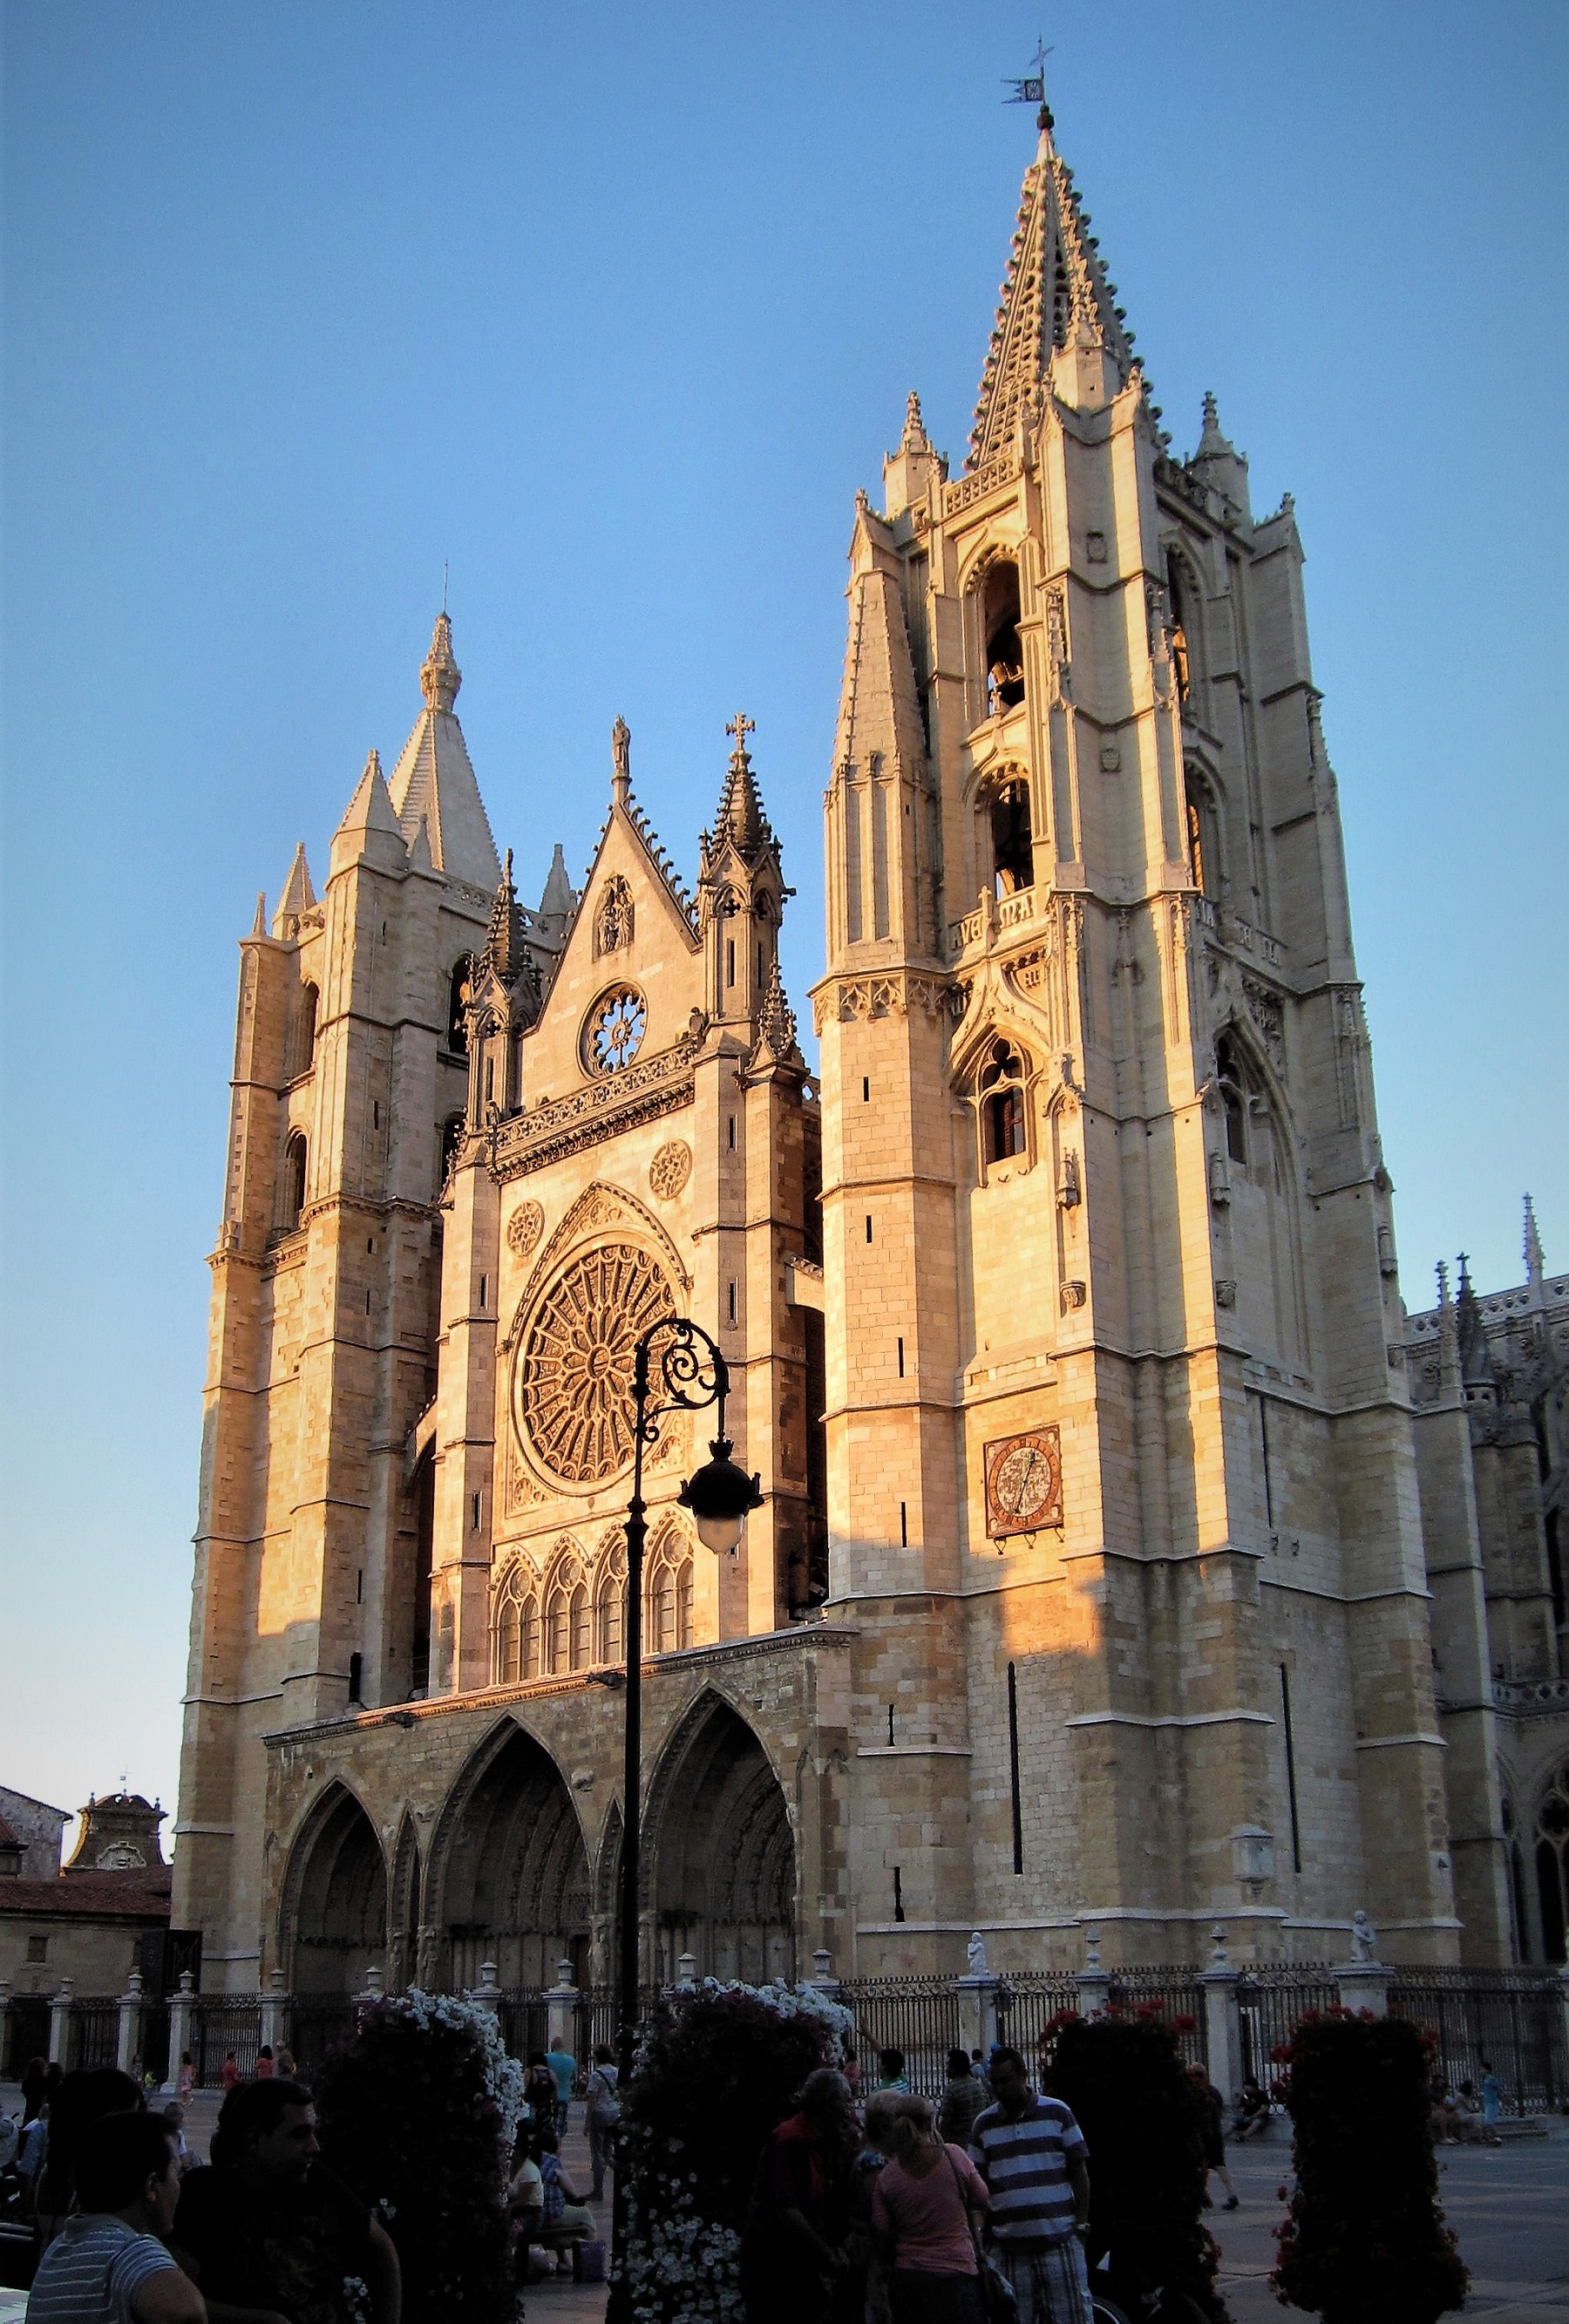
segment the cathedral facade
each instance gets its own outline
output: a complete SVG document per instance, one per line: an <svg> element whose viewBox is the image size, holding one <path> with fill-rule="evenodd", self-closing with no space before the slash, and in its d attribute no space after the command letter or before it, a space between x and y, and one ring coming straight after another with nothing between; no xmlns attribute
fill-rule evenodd
<svg viewBox="0 0 1569 2324"><path fill-rule="evenodd" d="M228 1166L214 1289L173 1920L202 1931L208 1986L357 1991L373 1964L392 1982L605 1980L614 1969L632 1349L664 1316L691 1315L725 1354L734 1452L763 1493L734 1556L702 1548L677 1497L711 1430L669 1415L649 1455L643 1771L644 1969L746 1975L953 1970L975 1929L1002 1967L1076 1965L1091 1925L1112 1961L1193 1960L1217 1916L1241 1960L1334 1958L1363 1907L1394 1960L1506 1962L1547 1891L1527 1833L1552 1751L1510 1763L1500 1686L1547 1685L1536 1729L1569 1711L1555 1536L1568 1321L1543 1291L1530 1423L1550 1452L1530 1499L1513 1420L1482 1422L1454 1315L1405 1319L1292 503L1261 516L1211 400L1193 457L1173 456L1073 183L1042 115L962 473L935 451L913 396L877 509L856 500L844 689L825 805L827 923L813 1075L779 973L784 872L743 715L734 720L688 894L632 794L629 734L616 721L605 823L580 890L557 856L536 908L497 852L455 709L460 678L445 613L420 675L424 706L389 782L374 752L333 840L320 899L300 850L277 910L244 940ZM1489 1584L1475 1509L1496 1468L1514 1580Z"/></svg>

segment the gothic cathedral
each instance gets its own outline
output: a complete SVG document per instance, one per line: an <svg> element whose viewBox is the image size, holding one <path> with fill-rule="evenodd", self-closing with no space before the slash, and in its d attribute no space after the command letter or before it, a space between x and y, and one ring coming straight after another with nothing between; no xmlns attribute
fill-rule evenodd
<svg viewBox="0 0 1569 2324"><path fill-rule="evenodd" d="M1193 1961L1217 1915L1244 1960L1334 1957L1365 1907L1391 1960L1506 1962L1522 1950L1502 1684L1547 1684L1521 1796L1567 1741L1563 1591L1545 1505L1564 1485L1569 1286L1532 1277L1544 1469L1518 1672L1488 1621L1520 1578L1493 1586L1474 1513L1480 1369L1449 1306L1408 1326L1400 1305L1332 774L1308 657L1300 544L1290 500L1261 518L1210 399L1194 456L1174 457L1044 113L961 475L951 479L913 396L877 511L858 496L850 548L849 638L826 816L826 965L811 995L822 1074L809 1072L779 967L785 872L741 715L688 893L632 793L629 733L616 721L608 812L580 891L557 856L534 908L499 859L455 707L461 679L445 613L420 677L425 704L389 782L374 752L336 834L320 899L300 850L275 914L244 939L227 1175L214 1287L173 1918L203 1932L208 1987L334 1994L398 1984L605 1982L613 1964L633 1344L663 1317L689 1314L717 1339L731 1370L728 1433L764 1496L734 1555L702 1548L677 1497L712 1427L670 1416L648 1457L643 1817L645 1969L747 1976L953 1970L976 1929L1001 1967L1077 1965L1091 1925L1113 1962Z"/></svg>

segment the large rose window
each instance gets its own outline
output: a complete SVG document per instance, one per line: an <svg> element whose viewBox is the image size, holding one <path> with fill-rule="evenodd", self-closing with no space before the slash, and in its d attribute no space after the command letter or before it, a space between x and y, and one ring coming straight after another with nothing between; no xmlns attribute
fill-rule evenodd
<svg viewBox="0 0 1569 2324"><path fill-rule="evenodd" d="M604 1244L572 1259L544 1290L525 1328L513 1379L514 1418L521 1437L547 1471L568 1484L593 1485L613 1478L631 1462L634 1447L632 1382L634 1343L653 1323L677 1312L668 1280L651 1253L635 1244Z"/></svg>

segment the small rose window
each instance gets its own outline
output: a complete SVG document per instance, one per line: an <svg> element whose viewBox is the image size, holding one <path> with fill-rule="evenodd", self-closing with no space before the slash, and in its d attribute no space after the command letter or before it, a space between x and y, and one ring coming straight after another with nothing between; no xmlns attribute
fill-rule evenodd
<svg viewBox="0 0 1569 2324"><path fill-rule="evenodd" d="M630 1064L641 1048L646 1028L647 1005L641 994L630 986L617 988L602 997L590 1014L584 1038L584 1062L590 1071L603 1074L614 1074Z"/></svg>

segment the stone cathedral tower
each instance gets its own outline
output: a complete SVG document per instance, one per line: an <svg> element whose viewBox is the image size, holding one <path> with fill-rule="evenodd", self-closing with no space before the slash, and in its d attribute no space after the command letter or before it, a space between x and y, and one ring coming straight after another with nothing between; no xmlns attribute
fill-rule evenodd
<svg viewBox="0 0 1569 2324"><path fill-rule="evenodd" d="M276 914L244 941L229 1156L215 1282L173 1917L203 1932L207 1986L351 1996L375 1965L389 1984L605 1982L614 1964L633 1344L660 1317L684 1313L717 1336L733 1379L727 1429L764 1497L734 1559L698 1547L678 1496L708 1431L669 1416L649 1457L643 1970L783 1975L824 1950L844 1976L957 1969L974 1930L1001 1969L1077 1964L1093 1925L1110 1964L1194 1961L1218 1916L1239 1961L1334 1959L1365 1907L1391 1960L1503 1962L1528 1921L1562 1947L1559 1859L1521 1856L1544 1783L1568 1651L1559 1548L1569 1284L1532 1283L1481 1314L1405 1319L1291 501L1261 516L1210 398L1194 456L1173 457L1072 182L1041 115L964 471L951 478L913 396L877 511L860 496L851 534L848 647L826 812L827 919L817 1089L780 977L785 863L739 715L688 892L632 796L628 730L616 721L607 814L580 892L557 856L535 910L498 854L454 709L460 679L444 614L420 676L425 706L388 784L374 752L336 835L319 902L300 851ZM1549 1480L1526 1509L1532 1414Z"/></svg>
<svg viewBox="0 0 1569 2324"><path fill-rule="evenodd" d="M1337 806L1307 651L1300 544L1290 502L1260 518L1210 398L1196 456L1173 460L1096 246L1043 112L962 474L950 480L913 397L877 512L859 498L850 552L849 641L826 816L827 969L814 995L822 1056L831 1616L852 1626L858 1789L851 1841L863 1963L949 1960L958 1931L993 1931L1003 1955L1076 1958L1075 1923L1093 1918L1123 1959L1192 1960L1217 1912L1263 1957L1321 1956L1360 1899L1402 1959L1449 1958L1459 1902L1484 1951L1501 1923L1498 1861L1491 1838L1452 1864L1390 1215L1350 927Z"/></svg>

